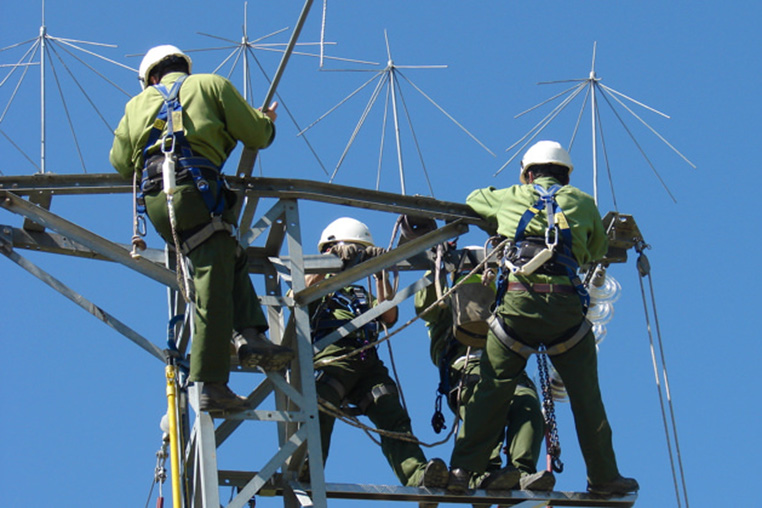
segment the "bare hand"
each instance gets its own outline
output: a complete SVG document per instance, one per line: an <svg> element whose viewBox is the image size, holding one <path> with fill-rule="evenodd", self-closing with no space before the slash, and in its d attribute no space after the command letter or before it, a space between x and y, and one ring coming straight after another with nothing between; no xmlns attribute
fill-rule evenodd
<svg viewBox="0 0 762 508"><path fill-rule="evenodd" d="M278 102L274 101L269 107L269 108L262 112L270 119L273 123L276 119L278 115L275 111L276 110L278 106Z"/></svg>

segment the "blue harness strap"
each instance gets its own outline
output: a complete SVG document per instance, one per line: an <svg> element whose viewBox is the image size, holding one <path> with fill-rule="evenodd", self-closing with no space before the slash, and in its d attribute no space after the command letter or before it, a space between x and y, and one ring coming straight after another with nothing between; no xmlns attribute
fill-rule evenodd
<svg viewBox="0 0 762 508"><path fill-rule="evenodd" d="M333 319L333 311L337 309L343 309L350 312L355 317L365 313L371 306L367 292L364 287L356 285L346 287L327 295L311 319L311 326L313 333L313 342L316 342L335 330L349 323L352 319ZM367 323L354 332L356 336L351 339L361 345L365 345L375 341L379 334L379 322L374 320ZM362 352L359 357L364 360L367 356Z"/></svg>
<svg viewBox="0 0 762 508"><path fill-rule="evenodd" d="M225 207L224 194L221 187L223 183L219 176L221 168L216 167L206 158L194 155L188 142L185 137L182 122L182 106L179 100L179 91L187 75L183 75L175 81L169 90L160 83L152 86L162 95L164 101L154 122L143 151L143 157L146 162L150 159L149 150L161 140L163 152L180 153L177 158L176 165L178 171L187 170L190 174L206 205L211 215L220 215ZM218 186L217 197L213 195L208 181L202 173L201 168L210 169L217 175ZM145 169L141 185L141 199L144 186L148 179ZM139 204L142 208L141 213L145 211L144 205ZM165 146L170 139L172 146Z"/></svg>
<svg viewBox="0 0 762 508"><path fill-rule="evenodd" d="M546 231L546 244L555 245L553 261L563 266L582 303L583 313L587 312L590 299L589 294L577 273L579 265L572 251L572 234L567 220L556 200L556 194L563 186L556 184L547 189L535 183L534 187L540 197L537 202L526 210L519 221L514 238L514 243L518 244L524 240L526 228L531 221L541 210L545 210L548 223ZM506 273L501 278L498 288L498 298L502 299L507 287L508 277ZM550 240L550 233L554 235L552 244Z"/></svg>

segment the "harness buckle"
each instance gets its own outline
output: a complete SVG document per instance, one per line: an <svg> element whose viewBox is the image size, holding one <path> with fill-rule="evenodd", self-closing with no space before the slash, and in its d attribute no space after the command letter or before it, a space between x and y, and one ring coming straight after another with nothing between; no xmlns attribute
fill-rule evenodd
<svg viewBox="0 0 762 508"><path fill-rule="evenodd" d="M553 257L554 251L547 247L546 248L537 253L532 259L520 266L515 265L505 257L505 263L509 270L514 274L524 276L530 275L538 269Z"/></svg>

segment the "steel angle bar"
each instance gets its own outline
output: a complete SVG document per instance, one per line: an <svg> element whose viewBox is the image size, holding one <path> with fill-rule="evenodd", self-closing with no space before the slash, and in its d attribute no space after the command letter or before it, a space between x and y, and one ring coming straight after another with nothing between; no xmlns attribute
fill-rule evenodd
<svg viewBox="0 0 762 508"><path fill-rule="evenodd" d="M366 261L348 269L303 290L295 293L294 300L299 305L306 305L330 293L346 286L369 275L390 267L399 262L449 239L463 234L468 231L468 225L461 220L457 220L400 246L379 256Z"/></svg>
<svg viewBox="0 0 762 508"><path fill-rule="evenodd" d="M269 229L279 220L283 220L284 210L284 202L281 200L274 205L251 227L244 232L244 229L239 229L239 233L240 243L245 246L249 246L261 235L268 229Z"/></svg>
<svg viewBox="0 0 762 508"><path fill-rule="evenodd" d="M332 332L314 344L314 346L317 350L321 350L331 344L355 331L385 312L391 308L395 307L405 300L433 283L433 275L430 274L425 277L408 286L396 294L393 299L384 301L375 306L368 311L355 318L348 323Z"/></svg>
<svg viewBox="0 0 762 508"><path fill-rule="evenodd" d="M14 262L42 281L124 336L163 362L164 358L162 350L119 320L61 282L25 258L19 255L10 248L5 248L6 241L0 238L0 252Z"/></svg>
<svg viewBox="0 0 762 508"><path fill-rule="evenodd" d="M214 422L208 413L197 413L196 417L195 432L197 436L194 474L196 478L194 482L194 500L199 500L201 505L193 505L203 508L220 506L217 467L217 457L214 439Z"/></svg>
<svg viewBox="0 0 762 508"><path fill-rule="evenodd" d="M247 204L239 220L239 227L242 229L246 229L252 224L259 202L259 198L253 195L249 192L245 192L242 190L235 192L238 196L239 200L244 200Z"/></svg>
<svg viewBox="0 0 762 508"><path fill-rule="evenodd" d="M637 499L637 495L629 495L607 499L586 493L568 492L498 491L474 490L465 495L452 495L444 489L439 489L390 485L325 483L327 497L335 499L351 499L375 501L416 501L422 503L439 503L475 505L498 505L524 508L546 506L602 507L621 508L632 507ZM277 474L266 487L268 495L282 495L287 487L303 492L310 493L312 489L311 485L292 480L289 481ZM235 471L220 472L228 485L240 485L255 474Z"/></svg>
<svg viewBox="0 0 762 508"><path fill-rule="evenodd" d="M297 431L293 425L285 425L286 432L306 432L306 443L296 449L289 459L288 469L294 469L301 466L305 447L311 459L309 466L310 476L318 485L312 496L316 505L321 508L327 506L324 484L324 474L317 399L313 366L313 353L309 317L306 306L294 306L284 338L284 343L294 345L297 352L296 361L292 368L292 381L296 387L300 388L304 398L304 403L301 407L308 417L304 425ZM290 258L291 286L294 293L303 291L306 285L298 202L294 201L286 207L286 238ZM293 338L289 343L285 340Z"/></svg>
<svg viewBox="0 0 762 508"><path fill-rule="evenodd" d="M13 248L21 249L80 257L84 258L111 261L110 259L82 246L65 236L53 233L38 231L32 231L22 228L16 228L6 225L0 227L6 235L11 233ZM164 263L164 251L157 249L148 249L141 252L141 256L156 263ZM115 244L127 250L132 248L124 244Z"/></svg>
<svg viewBox="0 0 762 508"><path fill-rule="evenodd" d="M270 232L265 242L265 248L264 246L265 254L269 257L276 256L279 254L282 247L285 236L285 224L282 222L276 221L276 223L272 224L270 228Z"/></svg>
<svg viewBox="0 0 762 508"><path fill-rule="evenodd" d="M269 256L267 260L272 266L273 270L277 273L280 278L289 283L291 282L291 274L289 269L286 263L279 257ZM288 306L293 306L293 302L292 304Z"/></svg>
<svg viewBox="0 0 762 508"><path fill-rule="evenodd" d="M268 372L267 376L276 388L285 394L300 407L304 407L305 401L302 395L286 381L282 374L275 372Z"/></svg>
<svg viewBox="0 0 762 508"><path fill-rule="evenodd" d="M42 207L47 210L50 210L52 199L52 192L37 192L29 195L29 202ZM23 229L29 231L34 231L39 232L44 231L44 227L29 219L25 219Z"/></svg>
<svg viewBox="0 0 762 508"><path fill-rule="evenodd" d="M19 195L28 195L38 192L51 192L55 195L109 194L116 193L132 193L132 182L126 180L116 173L96 174L38 174L31 175L5 176L0 177L0 190L7 190Z"/></svg>
<svg viewBox="0 0 762 508"><path fill-rule="evenodd" d="M259 299L262 304L269 307L280 306L291 307L294 303L292 298L285 296L266 296L259 296Z"/></svg>
<svg viewBox="0 0 762 508"><path fill-rule="evenodd" d="M471 224L485 224L482 218L465 204L437 200L427 196L405 196L393 193L307 180L257 177L240 178L230 177L229 182L234 189L243 186L247 192L259 197L265 197L302 199L403 214L421 215L442 220L453 220L461 218Z"/></svg>
<svg viewBox="0 0 762 508"><path fill-rule="evenodd" d="M545 500L536 501L538 500L527 500L514 505L512 504L513 508L542 508L547 506L548 502Z"/></svg>
<svg viewBox="0 0 762 508"><path fill-rule="evenodd" d="M248 502L270 478L276 471L306 438L306 427L304 427L290 437L290 438L270 460L247 484L239 493L228 506L228 508L242 508L248 504Z"/></svg>
<svg viewBox="0 0 762 508"><path fill-rule="evenodd" d="M268 378L263 380L251 394L247 398L248 404L252 407L257 407L271 394L274 388L272 381ZM241 420L227 419L219 425L218 425L215 432L215 436L218 447L235 431L242 422Z"/></svg>
<svg viewBox="0 0 762 508"><path fill-rule="evenodd" d="M256 177L241 178L229 176L228 180L234 190L244 190L253 197L293 198L346 205L395 213L405 213L430 216L435 219L450 220L461 218L472 224L483 224L483 220L465 204L441 201L426 196L404 196L392 193L306 180ZM0 191L5 190L21 196L40 191L51 191L56 195L132 193L132 184L117 174L62 175L4 176L0 177ZM248 225L241 223L241 230L249 229Z"/></svg>
<svg viewBox="0 0 762 508"><path fill-rule="evenodd" d="M335 256L329 256L321 254L315 254L311 255L305 255L302 257L303 261L304 274L327 273L338 273L342 268L343 264L339 258ZM270 261L276 266L278 271L285 280L291 281L293 277L291 267L291 258L288 256L283 256L279 258L271 258Z"/></svg>
<svg viewBox="0 0 762 508"><path fill-rule="evenodd" d="M294 497L297 502L301 508L311 508L315 506L310 495L304 490L300 488L295 484L289 486Z"/></svg>
<svg viewBox="0 0 762 508"><path fill-rule="evenodd" d="M58 216L44 209L32 204L10 192L0 191L0 206L13 212L31 219L47 228L62 234L110 260L117 262L173 289L179 289L175 275L172 271L145 259L132 259L129 250Z"/></svg>
<svg viewBox="0 0 762 508"><path fill-rule="evenodd" d="M303 412L295 411L267 410L247 410L228 415L226 418L230 420L246 420L263 421L286 422L303 422L307 419Z"/></svg>

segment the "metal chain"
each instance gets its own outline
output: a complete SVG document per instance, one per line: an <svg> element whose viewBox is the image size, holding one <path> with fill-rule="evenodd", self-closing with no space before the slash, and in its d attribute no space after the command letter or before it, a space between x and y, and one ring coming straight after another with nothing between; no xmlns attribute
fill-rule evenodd
<svg viewBox="0 0 762 508"><path fill-rule="evenodd" d="M546 427L546 447L549 458L549 466L554 472L561 473L563 470L563 464L560 459L561 450L556 419L554 402L550 387L549 371L547 363L547 357L545 344L541 344L538 349L537 359L543 400L542 403L543 411Z"/></svg>

